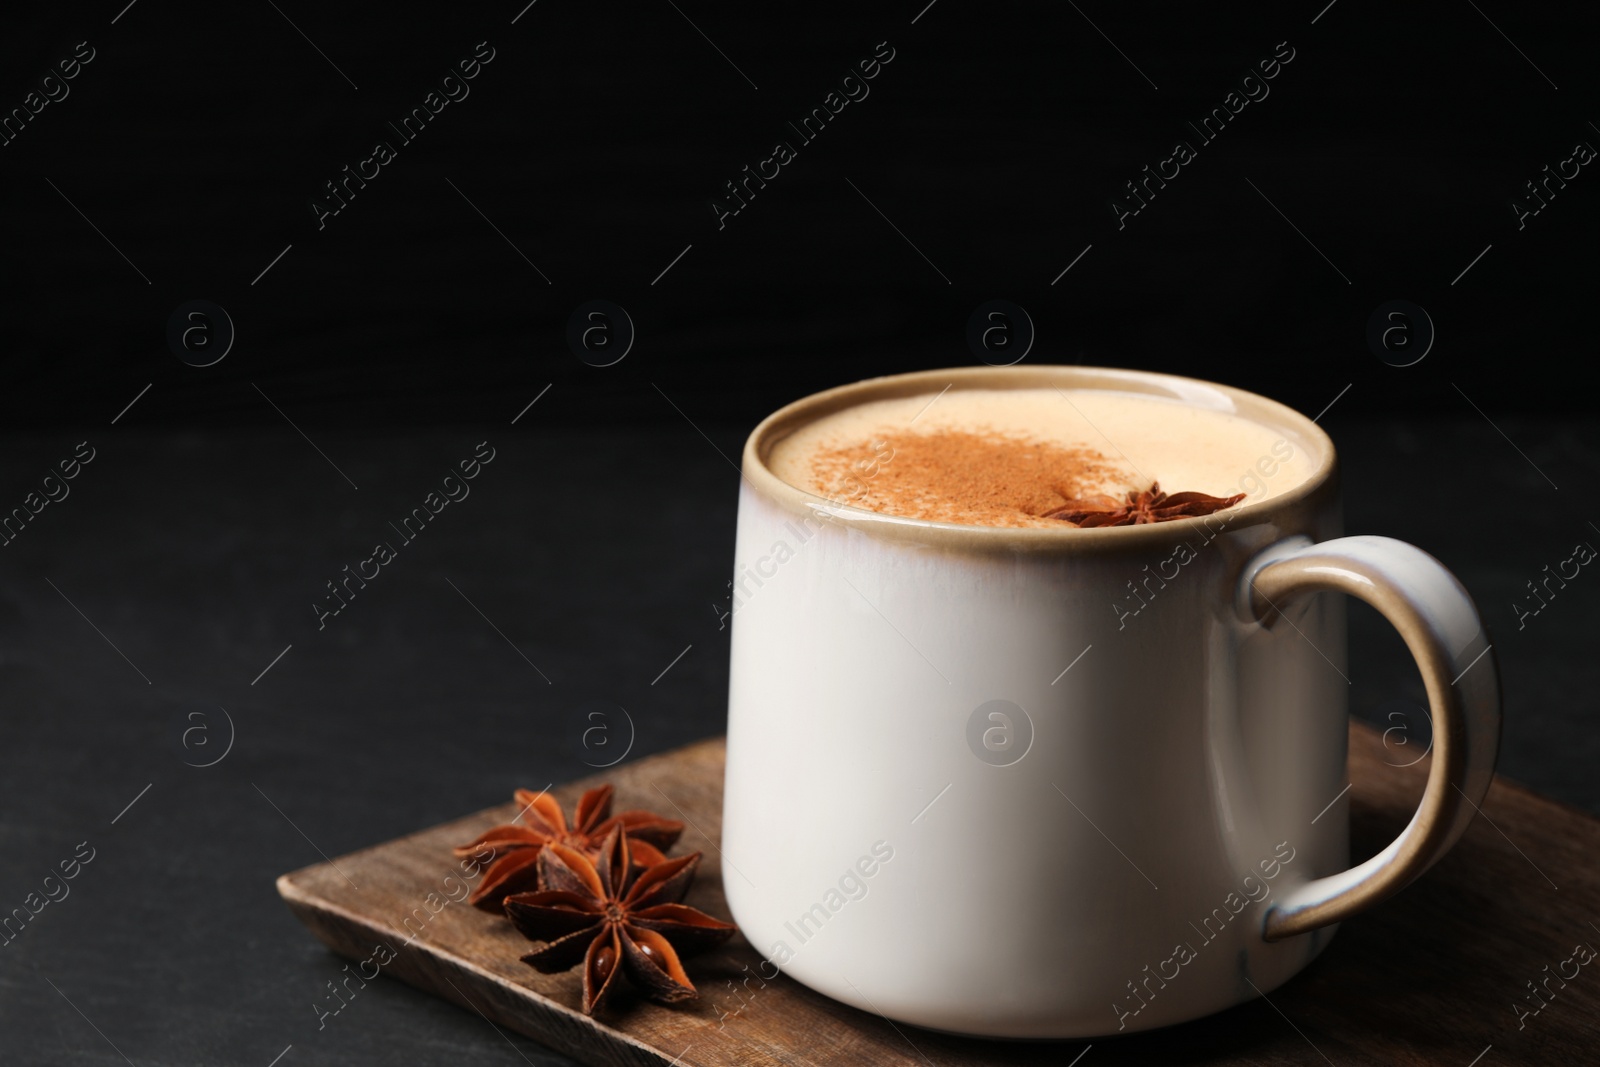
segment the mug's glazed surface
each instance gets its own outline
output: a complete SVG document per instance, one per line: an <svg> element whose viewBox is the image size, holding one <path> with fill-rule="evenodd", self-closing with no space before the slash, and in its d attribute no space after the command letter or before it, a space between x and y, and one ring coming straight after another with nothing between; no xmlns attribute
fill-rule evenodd
<svg viewBox="0 0 1600 1067"><path fill-rule="evenodd" d="M1320 592L1275 606L1290 625L1264 625L1238 591L1251 561L1272 545L1327 541L1341 534L1334 446L1305 416L1249 393L1191 380L1094 368L1038 367L930 372L865 382L809 397L764 420L746 444L737 541L723 847L728 904L750 943L792 977L832 997L915 1025L994 1037L1064 1038L1140 1030L1194 1018L1273 990L1326 946L1332 926L1266 940L1267 915L1310 881L1340 874L1348 864L1345 760L1347 691L1343 600ZM1096 388L1159 395L1252 417L1316 458L1315 472L1296 489L1210 517L1111 529L1001 529L898 519L820 499L776 479L763 463L776 438L829 410L886 396L936 392L943 388Z"/></svg>

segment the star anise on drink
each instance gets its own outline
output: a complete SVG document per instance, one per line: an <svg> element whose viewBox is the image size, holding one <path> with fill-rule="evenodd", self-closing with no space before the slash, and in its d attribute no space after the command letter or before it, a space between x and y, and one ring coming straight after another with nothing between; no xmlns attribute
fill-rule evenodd
<svg viewBox="0 0 1600 1067"><path fill-rule="evenodd" d="M1158 483L1153 483L1149 489L1141 492L1128 491L1125 504L1118 504L1108 496L1097 502L1070 500L1062 506L1047 513L1043 517L1061 519L1084 528L1145 524L1170 521L1182 518L1208 515L1236 504L1245 497L1243 493L1223 498L1196 492L1184 492L1170 495L1161 491Z"/></svg>
<svg viewBox="0 0 1600 1067"><path fill-rule="evenodd" d="M629 841L633 861L645 867L665 862L664 850L670 848L681 834L685 824L637 809L611 816L613 786L605 785L582 794L570 826L558 802L550 794L519 789L513 794L521 809L511 823L492 828L473 841L453 850L462 857L492 846L496 857L468 899L470 903L491 912L501 912L503 899L509 894L546 887L539 877L538 858L549 845L562 845L597 858L603 842L612 831L620 828Z"/></svg>
<svg viewBox="0 0 1600 1067"><path fill-rule="evenodd" d="M634 864L629 837L619 825L611 830L600 847L599 862L592 862L585 853L561 844L548 844L537 853L542 891L516 894L505 898L505 912L524 937L547 944L521 958L542 973L559 973L583 963L583 1012L593 1014L614 993L619 972L651 999L671 1004L699 996L679 959L714 946L730 937L737 928L681 903L702 857L699 852L642 868Z"/></svg>

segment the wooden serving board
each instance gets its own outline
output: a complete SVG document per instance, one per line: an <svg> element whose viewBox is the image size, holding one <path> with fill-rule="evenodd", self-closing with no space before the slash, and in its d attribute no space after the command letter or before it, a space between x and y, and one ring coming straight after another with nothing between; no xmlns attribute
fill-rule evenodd
<svg viewBox="0 0 1600 1067"><path fill-rule="evenodd" d="M1468 1065L1600 1063L1600 959L1583 966L1571 961L1577 944L1600 945L1600 821L1498 778L1466 836L1433 872L1369 914L1346 923L1320 959L1269 997L1193 1023L1144 1034L1085 1042L1013 1043L958 1038L901 1025L829 1000L785 978L742 985L762 959L741 937L687 964L702 999L674 1010L628 996L597 1021L581 1014L578 972L546 977L519 961L531 947L505 920L456 902L432 911L455 885L442 882L456 867L449 848L514 815L509 804L283 876L277 887L294 913L335 951L373 970L374 945L384 943L395 953L380 971L460 1005L590 1065L725 1067L812 1064L828 1067L1147 1064ZM719 738L620 767L603 777L617 787L617 807L662 810L664 793L690 824L674 853L702 849L706 857L688 903L726 918L718 852L724 748ZM1385 749L1377 730L1351 724L1352 846L1358 859L1383 847L1408 820L1421 791L1428 761L1401 769L1405 749ZM567 806L599 778L555 789ZM1534 1001L1528 982L1539 983L1543 999Z"/></svg>

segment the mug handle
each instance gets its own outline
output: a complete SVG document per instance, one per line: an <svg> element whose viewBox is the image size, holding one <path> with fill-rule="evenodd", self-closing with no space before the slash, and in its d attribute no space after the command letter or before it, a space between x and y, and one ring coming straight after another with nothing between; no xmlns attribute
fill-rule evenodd
<svg viewBox="0 0 1600 1067"><path fill-rule="evenodd" d="M1247 617L1269 627L1283 617L1281 609L1302 593L1330 589L1360 598L1381 613L1400 633L1420 669L1428 697L1433 729L1433 757L1423 797L1408 825L1386 848L1356 867L1293 887L1264 916L1264 940L1277 941L1345 920L1396 893L1428 869L1455 843L1475 816L1493 776L1501 728L1501 693L1496 659L1477 609L1464 587L1438 560L1408 543L1380 536L1349 536L1315 544L1305 537L1290 538L1265 550L1248 562L1239 585L1240 605Z"/></svg>

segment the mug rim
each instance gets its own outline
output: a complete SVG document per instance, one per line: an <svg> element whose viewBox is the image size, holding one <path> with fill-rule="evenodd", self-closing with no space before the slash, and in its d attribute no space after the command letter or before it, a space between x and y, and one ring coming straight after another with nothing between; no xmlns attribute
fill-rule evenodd
<svg viewBox="0 0 1600 1067"><path fill-rule="evenodd" d="M787 404L764 418L747 437L742 454L742 474L748 486L791 512L843 524L873 536L940 547L988 550L999 548L1050 551L1128 549L1175 543L1203 530L1213 534L1218 527L1214 516L1188 517L1157 523L1115 527L1004 527L963 524L885 514L834 501L783 481L765 462L776 440L826 415L870 401L925 394L945 387L965 389L1086 388L1156 396L1241 416L1272 429L1288 430L1321 449L1317 467L1299 484L1279 495L1225 511L1227 528L1257 525L1296 508L1331 485L1338 462L1333 440L1314 420L1278 401L1235 387L1198 378L1138 370L1078 365L1035 365L1027 367L963 367L918 371L866 379L814 393Z"/></svg>

